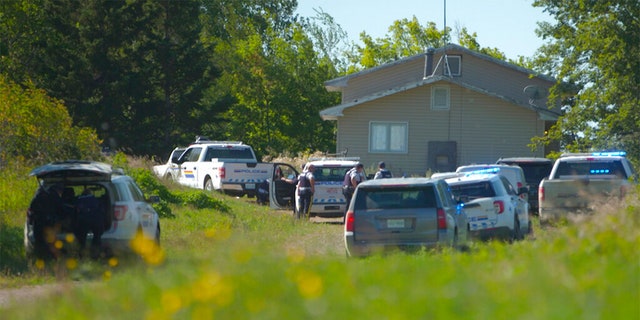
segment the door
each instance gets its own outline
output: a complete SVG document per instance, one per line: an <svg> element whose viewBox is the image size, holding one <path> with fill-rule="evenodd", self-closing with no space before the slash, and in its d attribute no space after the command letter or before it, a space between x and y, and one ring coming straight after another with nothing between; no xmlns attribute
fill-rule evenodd
<svg viewBox="0 0 640 320"><path fill-rule="evenodd" d="M457 143L454 141L428 141L428 167L434 172L455 172L457 165Z"/></svg>
<svg viewBox="0 0 640 320"><path fill-rule="evenodd" d="M197 166L200 155L202 151L202 147L194 147L186 150L178 160L179 168L178 182L183 185L191 187L198 187L197 176Z"/></svg>
<svg viewBox="0 0 640 320"><path fill-rule="evenodd" d="M269 195L270 207L274 209L287 209L292 208L295 201L295 190L297 181L298 171L288 164L280 163L274 163L273 173L269 181Z"/></svg>

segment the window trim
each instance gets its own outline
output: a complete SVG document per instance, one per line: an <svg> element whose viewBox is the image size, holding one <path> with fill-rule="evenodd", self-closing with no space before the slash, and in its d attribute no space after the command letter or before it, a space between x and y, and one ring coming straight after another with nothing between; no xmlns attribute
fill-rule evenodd
<svg viewBox="0 0 640 320"><path fill-rule="evenodd" d="M369 124L368 149L369 153L376 153L399 154L408 154L409 132L409 123L406 121L370 121ZM391 130L388 130L392 125L402 125L404 128L404 148L398 151L394 150L391 150L390 146L391 138ZM373 149L373 128L377 125L383 125L387 127L387 146L384 150L378 149Z"/></svg>
<svg viewBox="0 0 640 320"><path fill-rule="evenodd" d="M448 86L442 85L438 85L436 86L432 86L431 89L431 103L430 108L431 110L440 111L446 111L450 110L450 100L451 102L450 87ZM446 92L446 101L445 105L436 105L436 91L439 90L445 90Z"/></svg>

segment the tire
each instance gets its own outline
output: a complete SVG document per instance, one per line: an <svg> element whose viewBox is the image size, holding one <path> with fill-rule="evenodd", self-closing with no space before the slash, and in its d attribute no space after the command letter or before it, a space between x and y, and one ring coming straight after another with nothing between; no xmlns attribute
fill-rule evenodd
<svg viewBox="0 0 640 320"><path fill-rule="evenodd" d="M213 184L211 179L210 177L206 177L205 180L203 187L205 191L213 192L214 190Z"/></svg>

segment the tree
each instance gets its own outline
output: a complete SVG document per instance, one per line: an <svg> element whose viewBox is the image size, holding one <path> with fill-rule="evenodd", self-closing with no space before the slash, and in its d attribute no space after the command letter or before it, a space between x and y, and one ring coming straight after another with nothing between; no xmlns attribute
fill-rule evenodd
<svg viewBox="0 0 640 320"><path fill-rule="evenodd" d="M64 100L76 124L97 128L106 145L119 149L126 149L136 154L157 154L167 149L186 132L198 132L203 121L195 112L205 112L200 104L205 90L217 74L209 59L209 53L200 39L202 8L199 1L140 0L128 1L108 1L90 0L79 2L68 0L54 1L48 0L23 1L4 3L1 8L7 30L0 31L7 44L6 53L1 58L8 63L2 72L18 71L19 80L31 79L36 86L45 89L53 97Z"/></svg>
<svg viewBox="0 0 640 320"><path fill-rule="evenodd" d="M240 140L253 146L259 156L287 151L294 154L302 151L335 150L334 123L324 121L318 116L321 109L339 102L338 96L325 90L322 82L337 76L334 63L331 58L315 51L318 47L308 35L307 20L299 22L292 16L296 1L272 1L254 0L242 1L242 6L236 7L234 1L225 2L225 6L206 10L208 14L206 34L212 35L209 40L215 51L216 65L220 66L222 74L208 93L209 101L226 102L212 106L220 111L206 134L217 139ZM330 43L324 48L330 50Z"/></svg>
<svg viewBox="0 0 640 320"><path fill-rule="evenodd" d="M99 141L94 129L72 126L72 121L64 105L58 100L50 98L43 90L37 89L28 82L25 89L0 75L0 165L9 162L25 163L35 165L56 160L71 159L100 159Z"/></svg>
<svg viewBox="0 0 640 320"><path fill-rule="evenodd" d="M549 73L561 81L552 89L550 101L563 100L564 114L546 137L542 137L539 141L548 142L554 139L561 140L563 149L574 151L581 151L607 149L624 149L636 165L640 164L640 3L636 0L601 0L571 1L537 0L533 5L542 8L556 19L555 23L539 22L538 35L549 41L538 50L535 61L538 70Z"/></svg>
<svg viewBox="0 0 640 320"><path fill-rule="evenodd" d="M386 63L414 55L424 53L430 47L438 48L443 46L447 43L451 29L447 27L447 30L439 30L436 26L435 22L428 22L426 26L421 25L414 15L411 20L407 19L396 20L388 29L389 33L383 38L374 39L364 31L360 35L360 39L364 44L364 46L355 45L354 53L350 54L350 59L352 66L349 72L356 72L363 68L371 68ZM496 48L485 48L481 47L477 40L477 33L471 33L464 27L461 28L457 27L456 36L460 45L474 51L489 55L502 60L506 60L505 54ZM517 63L515 60L510 62Z"/></svg>

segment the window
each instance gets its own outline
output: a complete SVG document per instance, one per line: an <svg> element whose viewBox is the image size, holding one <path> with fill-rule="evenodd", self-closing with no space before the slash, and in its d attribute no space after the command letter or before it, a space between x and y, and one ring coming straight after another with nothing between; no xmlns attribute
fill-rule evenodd
<svg viewBox="0 0 640 320"><path fill-rule="evenodd" d="M443 73L444 75L453 76L460 76L461 74L461 56L452 56L446 55L445 58L445 64L443 69Z"/></svg>
<svg viewBox="0 0 640 320"><path fill-rule="evenodd" d="M408 123L404 122L370 122L370 129L369 148L370 152L404 153L407 153L408 129Z"/></svg>
<svg viewBox="0 0 640 320"><path fill-rule="evenodd" d="M450 90L448 86L433 86L431 92L431 110L450 110Z"/></svg>

